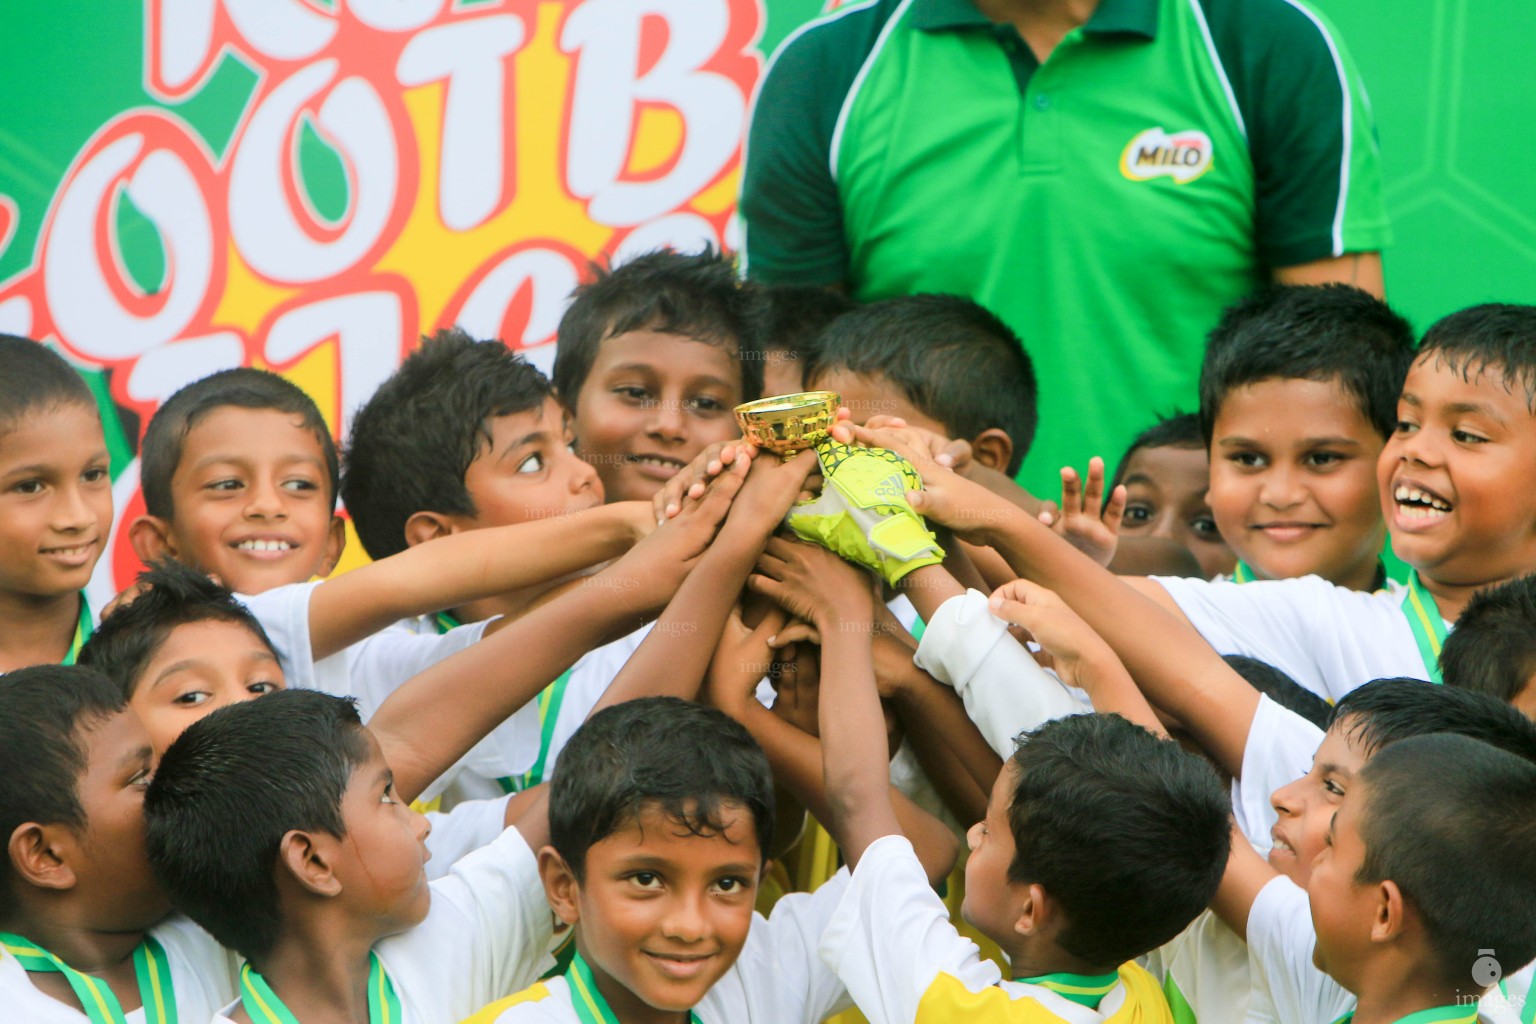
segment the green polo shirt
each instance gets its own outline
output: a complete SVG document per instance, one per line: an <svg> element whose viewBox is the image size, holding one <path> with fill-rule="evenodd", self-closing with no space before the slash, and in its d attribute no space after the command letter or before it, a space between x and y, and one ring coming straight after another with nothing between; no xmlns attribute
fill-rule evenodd
<svg viewBox="0 0 1536 1024"><path fill-rule="evenodd" d="M772 283L846 283L863 302L922 291L966 294L996 312L1023 338L1040 380L1040 430L1019 479L1040 496L1056 496L1059 468L1101 454L1112 466L1132 437L1161 413L1197 407L1196 382L1205 337L1222 310L1282 267L1354 251L1379 250L1389 239L1368 104L1351 62L1328 22L1297 0L1106 0L1040 64L1012 26L991 23L967 0L870 0L845 5L787 38L766 69L750 128L741 203L748 275Z"/></svg>

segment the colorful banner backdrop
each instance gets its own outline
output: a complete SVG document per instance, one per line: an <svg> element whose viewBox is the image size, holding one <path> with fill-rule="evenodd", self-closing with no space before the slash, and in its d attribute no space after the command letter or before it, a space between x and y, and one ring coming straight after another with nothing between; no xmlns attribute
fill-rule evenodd
<svg viewBox="0 0 1536 1024"><path fill-rule="evenodd" d="M0 331L47 339L88 372L108 414L119 522L141 510L134 453L141 424L180 385L220 368L249 364L279 371L312 392L340 438L351 414L424 333L457 323L478 335L499 337L547 368L563 303L589 262L670 245L732 244L742 138L752 90L768 55L785 35L825 6L818 0L145 0L135 3L25 5L6 13L0 60ZM1386 0L1329 0L1375 97L1400 244L1387 254L1389 291L1421 326L1452 308L1485 299L1536 301L1536 192L1527 182L1536 157L1530 66L1520 49L1536 30L1534 8L1515 0L1409 0L1414 17ZM93 589L99 602L137 568L116 532Z"/></svg>
<svg viewBox="0 0 1536 1024"><path fill-rule="evenodd" d="M425 332L459 323L477 336L499 337L548 369L557 320L588 263L665 246L731 245L741 141L768 20L758 0L458 0L149 0L137 5L45 5L7 14L3 52L9 112L0 124L0 331L49 340L91 374L112 417L118 522L141 511L133 453L141 425L176 388L218 369L248 365L274 369L309 389L341 438L351 415ZM137 565L123 538L115 536L97 578L100 599L130 578Z"/></svg>

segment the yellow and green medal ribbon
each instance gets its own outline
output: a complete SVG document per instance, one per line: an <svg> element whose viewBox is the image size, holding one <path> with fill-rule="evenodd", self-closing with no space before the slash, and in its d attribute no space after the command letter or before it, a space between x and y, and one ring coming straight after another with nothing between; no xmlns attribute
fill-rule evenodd
<svg viewBox="0 0 1536 1024"><path fill-rule="evenodd" d="M1232 581L1237 584L1246 584L1254 581L1256 577L1251 567L1244 562L1239 561L1236 565L1233 572Z"/></svg>
<svg viewBox="0 0 1536 1024"><path fill-rule="evenodd" d="M246 963L241 968L241 1002L254 1024L299 1024L296 1018L275 994L263 978ZM370 953L368 987L369 1024L403 1024L403 1011L400 1001L394 990L392 982L375 954Z"/></svg>
<svg viewBox="0 0 1536 1024"><path fill-rule="evenodd" d="M590 968L578 951L564 975L570 988L572 1005L580 1024L618 1024L617 1018L596 985ZM689 1017L690 1024L702 1024L696 1013L690 1010Z"/></svg>
<svg viewBox="0 0 1536 1024"><path fill-rule="evenodd" d="M81 592L79 596L80 604L80 612L76 629L67 653L61 663L64 667L75 665L80 650L93 632L92 617L88 602L85 593Z"/></svg>
<svg viewBox="0 0 1536 1024"><path fill-rule="evenodd" d="M1439 663L1440 652L1447 634L1447 629L1432 595L1424 588L1417 571L1410 575L1401 607L1416 641L1429 681L1438 684L1444 683Z"/></svg>
<svg viewBox="0 0 1536 1024"><path fill-rule="evenodd" d="M23 937L9 933L0 933L0 947L15 957L26 970L36 972L53 972L62 974L79 1000L91 1024L125 1024L126 1017L116 996L104 981L73 969L56 956ZM133 956L136 977L147 1024L178 1024L173 985L168 961L163 948L154 938L147 935L135 950Z"/></svg>
<svg viewBox="0 0 1536 1024"><path fill-rule="evenodd" d="M537 699L538 714L540 725L540 748L535 762L529 770L517 776L502 777L497 780L503 791L510 794L531 788L543 782L552 743L553 735L571 675L571 670L567 670L540 693ZM440 636L463 624L449 612L444 611L434 615L434 624Z"/></svg>
<svg viewBox="0 0 1536 1024"><path fill-rule="evenodd" d="M1118 972L1091 976L1062 972L1039 976L1015 980L1045 988L1071 1001L1096 1010L1102 1001L1119 983Z"/></svg>
<svg viewBox="0 0 1536 1024"><path fill-rule="evenodd" d="M1412 1013L1398 1019L1397 1024L1474 1024L1478 1019L1479 1005L1474 1001L1468 1005L1454 1005L1434 1007ZM1351 1024L1356 1011L1352 1010L1337 1019L1333 1024Z"/></svg>
<svg viewBox="0 0 1536 1024"><path fill-rule="evenodd" d="M510 793L529 789L543 782L555 730L572 671L568 669L538 695L537 704L540 727L540 747L536 760L529 770L519 776L502 778L498 780L504 791Z"/></svg>

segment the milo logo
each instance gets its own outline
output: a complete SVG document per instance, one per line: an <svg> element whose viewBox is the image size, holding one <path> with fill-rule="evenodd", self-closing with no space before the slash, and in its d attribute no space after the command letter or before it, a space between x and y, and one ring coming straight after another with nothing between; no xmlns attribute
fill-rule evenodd
<svg viewBox="0 0 1536 1024"><path fill-rule="evenodd" d="M1176 183L1183 184L1198 178L1210 169L1213 157L1211 139L1205 132L1191 130L1170 134L1160 126L1142 131L1133 137L1123 151L1120 161L1120 172L1130 180L1142 181L1164 176L1173 178Z"/></svg>

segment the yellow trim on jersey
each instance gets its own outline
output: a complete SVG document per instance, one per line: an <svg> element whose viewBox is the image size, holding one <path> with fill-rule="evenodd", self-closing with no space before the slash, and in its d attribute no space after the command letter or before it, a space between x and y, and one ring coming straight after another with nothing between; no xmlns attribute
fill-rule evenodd
<svg viewBox="0 0 1536 1024"><path fill-rule="evenodd" d="M970 990L954 975L939 973L925 992L917 1009L916 1024L1052 1024L1064 1018L1031 996L1016 996L999 986L988 987L978 992ZM1119 1006L1102 1020L1107 1024L1173 1024L1172 1014L1157 982L1148 972L1133 963L1126 963L1117 971L1126 996Z"/></svg>
<svg viewBox="0 0 1536 1024"><path fill-rule="evenodd" d="M520 1004L539 1002L552 995L546 984L541 981L517 993L497 1001L483 1008L461 1024L494 1024L503 1011Z"/></svg>

